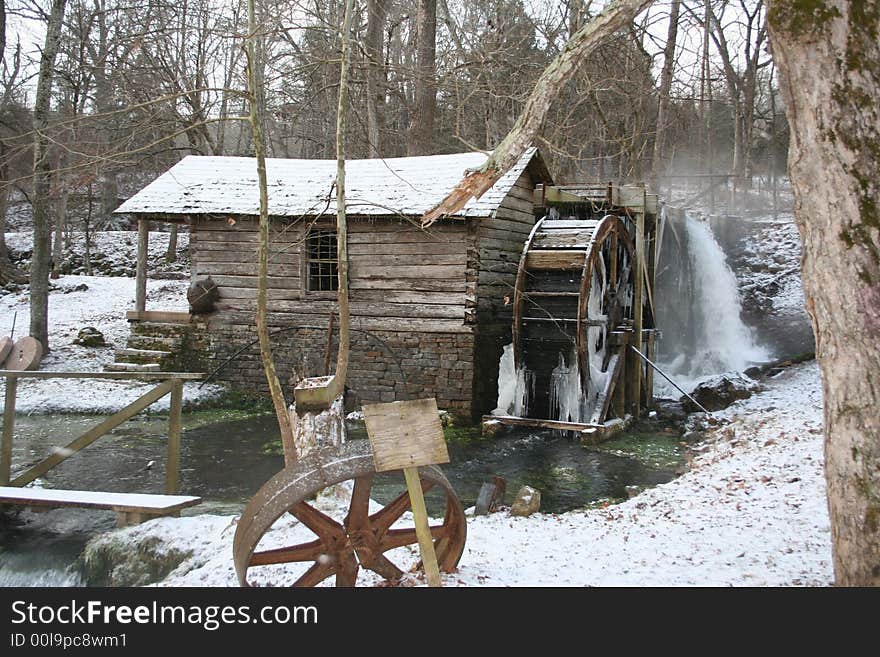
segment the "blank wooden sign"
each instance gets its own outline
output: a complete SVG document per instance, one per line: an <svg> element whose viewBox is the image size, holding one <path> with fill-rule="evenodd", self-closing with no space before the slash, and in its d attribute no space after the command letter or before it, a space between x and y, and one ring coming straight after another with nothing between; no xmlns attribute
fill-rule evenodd
<svg viewBox="0 0 880 657"><path fill-rule="evenodd" d="M363 406L366 427L373 450L375 467L378 472L450 462L435 398L426 399L367 405Z"/></svg>

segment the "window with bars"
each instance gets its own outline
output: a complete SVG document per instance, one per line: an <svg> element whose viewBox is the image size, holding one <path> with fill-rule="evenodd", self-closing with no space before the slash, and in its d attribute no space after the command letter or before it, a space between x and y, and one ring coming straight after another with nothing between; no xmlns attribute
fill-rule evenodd
<svg viewBox="0 0 880 657"><path fill-rule="evenodd" d="M338 285L337 237L334 230L312 230L308 235L306 248L307 264L307 282L309 291L337 291Z"/></svg>

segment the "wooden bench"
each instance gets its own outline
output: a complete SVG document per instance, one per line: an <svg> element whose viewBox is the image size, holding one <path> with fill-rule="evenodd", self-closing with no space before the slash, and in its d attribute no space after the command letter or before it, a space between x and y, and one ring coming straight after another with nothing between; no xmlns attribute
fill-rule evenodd
<svg viewBox="0 0 880 657"><path fill-rule="evenodd" d="M0 487L0 504L12 504L37 508L44 507L77 507L114 510L117 515L117 526L122 527L140 523L155 517L172 515L179 516L180 510L201 503L201 497L173 495L120 493L55 489L8 487Z"/></svg>

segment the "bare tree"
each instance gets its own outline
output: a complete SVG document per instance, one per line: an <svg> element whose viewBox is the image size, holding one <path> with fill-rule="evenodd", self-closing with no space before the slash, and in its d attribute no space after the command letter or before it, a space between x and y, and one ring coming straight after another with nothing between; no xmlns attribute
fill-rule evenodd
<svg viewBox="0 0 880 657"><path fill-rule="evenodd" d="M630 23L637 14L650 4L652 0L616 0L608 5L603 12L573 35L562 51L542 73L513 128L479 169L466 175L458 185L439 203L422 217L422 225L430 225L445 214L453 213L465 205L470 198L479 197L495 183L505 172L511 168L533 141L543 125L550 106L577 69L578 64L607 37Z"/></svg>
<svg viewBox="0 0 880 657"><path fill-rule="evenodd" d="M33 211L34 230L33 239L33 252L30 275L30 335L39 341L45 350L49 351L48 332L48 282L51 263L50 242L51 231L50 188L52 168L49 153L49 138L47 134L55 59L59 49L62 21L67 0L53 0L40 62L33 117L34 139Z"/></svg>
<svg viewBox="0 0 880 657"><path fill-rule="evenodd" d="M880 414L880 351L877 346L880 335L880 189L880 119L875 101L880 95L880 15L876 2L835 0L813 3L771 0L768 17L771 42L791 130L789 170L795 197L795 217L803 242L803 277L807 309L813 319L824 392L826 473L836 582L840 585L880 586Z"/></svg>
<svg viewBox="0 0 880 657"><path fill-rule="evenodd" d="M660 81L657 117L656 122L656 134L654 142L652 161L652 186L657 189L657 182L663 166L667 126L669 118L670 93L672 85L675 60L676 44L678 32L681 0L673 0L670 9L666 43L663 56L663 66Z"/></svg>
<svg viewBox="0 0 880 657"><path fill-rule="evenodd" d="M418 0L417 21L417 67L415 73L415 100L408 135L407 155L419 155L432 154L435 150L435 141L434 136L436 109L436 46L437 0Z"/></svg>

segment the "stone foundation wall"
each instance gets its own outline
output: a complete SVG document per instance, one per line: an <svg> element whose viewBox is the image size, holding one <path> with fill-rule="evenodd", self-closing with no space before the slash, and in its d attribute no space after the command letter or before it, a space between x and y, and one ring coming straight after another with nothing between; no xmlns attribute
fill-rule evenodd
<svg viewBox="0 0 880 657"><path fill-rule="evenodd" d="M447 410L469 422L473 411L474 339L473 333L420 333L372 330L368 333L352 330L347 406L356 407L362 403L383 402L430 397L436 397L439 408ZM326 329L297 328L274 334L271 339L277 372L288 398L292 400L292 385L303 377L323 375L327 341ZM253 344L235 358L218 374L217 379L249 392L267 394L268 390L259 354L258 344ZM255 329L236 326L212 326L210 333L214 364L212 369L257 337ZM335 334L331 349L330 372L335 369L336 341Z"/></svg>

